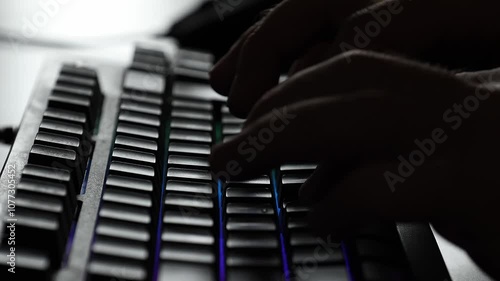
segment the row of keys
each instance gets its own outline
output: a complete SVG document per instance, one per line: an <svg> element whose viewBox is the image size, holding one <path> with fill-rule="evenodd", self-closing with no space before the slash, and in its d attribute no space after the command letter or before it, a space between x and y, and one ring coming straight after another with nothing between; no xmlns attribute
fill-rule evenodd
<svg viewBox="0 0 500 281"><path fill-rule="evenodd" d="M50 271L59 268L64 256L69 234L72 227L77 206L77 198L84 180L88 161L93 148L91 137L97 121L102 100L97 74L95 70L67 64L63 65L52 92L48 98L48 106L44 113L39 129L29 154L28 163L23 170L21 180L17 187L16 194L16 246L25 252L25 264L21 261L18 265L20 274L49 277ZM43 266L32 261L34 257L40 261L44 261Z"/></svg>
<svg viewBox="0 0 500 281"><path fill-rule="evenodd" d="M218 240L216 228L218 224L217 215L217 185L209 170L208 158L213 140L213 105L209 102L191 100L173 99L171 105L170 133L169 137L167 167L167 180L165 188L163 221L161 239L160 262L160 269L158 280L173 280L177 277L186 280L216 280L218 259L217 250Z"/></svg>
<svg viewBox="0 0 500 281"><path fill-rule="evenodd" d="M103 191L95 237L92 247L92 256L88 269L92 280L110 279L115 278L121 280L145 280L151 277L151 271L154 253L154 248L159 208L158 199L161 193L162 179L161 175L163 150L161 145L164 140L164 127L161 121L163 117L163 101L165 97L168 63L163 53L137 47L134 57L134 61L130 69L126 71L123 84L124 92L120 101L116 132L107 179Z"/></svg>

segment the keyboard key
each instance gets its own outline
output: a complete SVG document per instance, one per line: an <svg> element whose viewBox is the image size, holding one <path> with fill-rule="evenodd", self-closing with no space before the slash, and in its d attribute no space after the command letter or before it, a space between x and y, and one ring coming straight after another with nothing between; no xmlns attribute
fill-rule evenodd
<svg viewBox="0 0 500 281"><path fill-rule="evenodd" d="M193 144L177 142L171 142L168 149L169 152L174 152L186 154L192 154L209 155L211 151L211 149L210 145L200 144Z"/></svg>
<svg viewBox="0 0 500 281"><path fill-rule="evenodd" d="M274 210L273 206L269 203L228 203L226 209L226 213L229 215L274 215Z"/></svg>
<svg viewBox="0 0 500 281"><path fill-rule="evenodd" d="M308 280L321 281L348 281L350 280L347 273L346 269L344 265L320 265L316 267L315 266L315 270L311 270L306 273L303 267L299 267L299 270L293 273L290 280L295 281L304 280L304 279Z"/></svg>
<svg viewBox="0 0 500 281"><path fill-rule="evenodd" d="M204 227L214 227L214 221L212 217L208 214L204 213L192 214L186 214L178 210L168 210L165 211L163 220L164 224L173 224L193 226Z"/></svg>
<svg viewBox="0 0 500 281"><path fill-rule="evenodd" d="M160 259L164 260L180 262L188 262L196 264L202 264L215 265L216 259L214 248L209 246L194 245L171 243L165 243L160 252ZM180 280L185 280L184 278Z"/></svg>
<svg viewBox="0 0 500 281"><path fill-rule="evenodd" d="M64 75L71 75L89 78L97 79L97 72L93 69L86 67L77 66L72 64L64 64L61 69L60 73Z"/></svg>
<svg viewBox="0 0 500 281"><path fill-rule="evenodd" d="M271 183L269 176L265 175L249 180L241 181L235 181L231 180L227 182L228 185L232 184L233 185L270 185Z"/></svg>
<svg viewBox="0 0 500 281"><path fill-rule="evenodd" d="M153 139L157 139L159 138L159 134L158 129L153 128L139 125L135 125L123 122L119 122L117 128L117 133L125 134L130 135L137 137L144 137Z"/></svg>
<svg viewBox="0 0 500 281"><path fill-rule="evenodd" d="M119 160L133 163L142 164L149 164L153 165L156 164L156 157L154 154L150 153L136 151L127 149L115 148L112 154L113 158Z"/></svg>
<svg viewBox="0 0 500 281"><path fill-rule="evenodd" d="M207 132L211 132L213 128L211 122L206 121L202 120L188 119L172 118L174 119L171 119L170 127L174 129L194 130Z"/></svg>
<svg viewBox="0 0 500 281"><path fill-rule="evenodd" d="M174 99L172 102L172 107L175 108L179 108L195 110L206 111L212 111L213 107L212 103L192 100Z"/></svg>
<svg viewBox="0 0 500 281"><path fill-rule="evenodd" d="M180 108L173 108L171 113L171 117L176 118L194 119L198 120L211 121L213 120L213 116L211 112L204 111L200 110L196 110Z"/></svg>
<svg viewBox="0 0 500 281"><path fill-rule="evenodd" d="M83 127L87 130L90 131L91 127L90 128L91 125L85 114L85 113L78 112L65 110L62 109L49 107L45 111L43 116L48 119L51 119L66 122L74 123Z"/></svg>
<svg viewBox="0 0 500 281"><path fill-rule="evenodd" d="M75 210L76 206L76 195L74 190L68 188L64 184L32 179L23 177L17 187L17 193L20 194L26 193L41 194L50 196L55 198L59 198L64 204L64 208L68 213L73 214Z"/></svg>
<svg viewBox="0 0 500 281"><path fill-rule="evenodd" d="M77 154L85 158L90 155L91 145L87 143L86 147L82 146L81 142L78 138L56 134L47 133L39 132L35 138L35 144L45 145L53 147L76 151Z"/></svg>
<svg viewBox="0 0 500 281"><path fill-rule="evenodd" d="M162 106L163 104L163 97L156 94L153 94L136 90L131 90L129 91L125 91L122 95L122 100L126 100L134 102L148 103L153 105Z"/></svg>
<svg viewBox="0 0 500 281"><path fill-rule="evenodd" d="M280 171L285 172L305 172L303 171L311 172L316 169L317 165L315 164L310 164L292 163L288 163L290 164L285 164L280 167Z"/></svg>
<svg viewBox="0 0 500 281"><path fill-rule="evenodd" d="M253 201L257 199L267 200L272 199L272 194L270 189L266 187L254 187L250 188L246 187L236 187L230 186L226 188L226 198L229 200L235 200L242 201L251 200Z"/></svg>
<svg viewBox="0 0 500 281"><path fill-rule="evenodd" d="M109 187L115 187L120 189L137 191L142 192L153 192L153 184L150 180L140 179L122 176L113 175L109 175L105 184Z"/></svg>
<svg viewBox="0 0 500 281"><path fill-rule="evenodd" d="M123 100L121 103L120 108L122 110L130 111L147 114L159 116L162 114L162 110L160 106L148 103L144 103L136 101L127 100Z"/></svg>
<svg viewBox="0 0 500 281"><path fill-rule="evenodd" d="M200 167L205 168L209 167L208 157L185 156L180 155L170 155L168 158L168 163L170 167L175 166L190 166L194 168Z"/></svg>
<svg viewBox="0 0 500 281"><path fill-rule="evenodd" d="M189 193L207 194L208 195L212 194L216 194L216 186L212 183L203 183L186 181L168 180L166 186L166 191L184 192Z"/></svg>
<svg viewBox="0 0 500 281"><path fill-rule="evenodd" d="M192 131L186 130L172 129L170 132L170 139L176 141L190 142L211 143L212 141L212 137L210 133L204 132Z"/></svg>
<svg viewBox="0 0 500 281"><path fill-rule="evenodd" d="M57 121L51 120L44 118L41 123L40 126L40 130L45 132L52 133L60 134L69 136L78 137L81 141L85 134L84 130L82 126L71 123Z"/></svg>
<svg viewBox="0 0 500 281"><path fill-rule="evenodd" d="M101 218L115 219L116 220L132 222L146 225L151 223L151 215L148 209L145 208L122 204L113 203L109 202L105 202L101 208L99 214Z"/></svg>
<svg viewBox="0 0 500 281"><path fill-rule="evenodd" d="M189 169L173 168L169 168L167 172L167 177L170 178L174 178L191 180L206 181L211 181L212 177L211 173L207 170Z"/></svg>
<svg viewBox="0 0 500 281"><path fill-rule="evenodd" d="M164 93L166 89L166 80L162 75L133 70L128 70L125 74L123 85L125 90L131 90L150 93L156 94L160 95Z"/></svg>
<svg viewBox="0 0 500 281"><path fill-rule="evenodd" d="M299 174L293 173L295 174L283 174L282 177L282 185L300 185L302 184L309 178L310 174L308 173Z"/></svg>
<svg viewBox="0 0 500 281"><path fill-rule="evenodd" d="M209 228L202 228L187 226L165 225L161 237L162 241L167 242L183 243L201 245L206 245L211 246L215 245L215 240L214 235Z"/></svg>
<svg viewBox="0 0 500 281"><path fill-rule="evenodd" d="M120 203L128 205L149 208L153 206L151 197L148 193L139 192L131 190L122 190L108 185L104 192L103 199L105 202L109 202Z"/></svg>
<svg viewBox="0 0 500 281"><path fill-rule="evenodd" d="M341 249L329 249L329 251L324 250L323 246L317 245L316 246L302 247L292 247L292 263L297 264L307 264L309 259L309 261L312 260L319 264L332 264L332 263L344 265L344 260Z"/></svg>
<svg viewBox="0 0 500 281"><path fill-rule="evenodd" d="M138 138L125 136L121 135L117 135L115 141L115 146L123 147L125 148L144 151L148 151L156 154L158 150L158 144L153 140Z"/></svg>
<svg viewBox="0 0 500 281"><path fill-rule="evenodd" d="M31 179L40 180L45 180L56 183L60 183L76 191L78 195L80 186L77 187L75 181L71 179L69 170L65 170L47 167L36 165L29 164L25 166L23 172L23 176Z"/></svg>
<svg viewBox="0 0 500 281"><path fill-rule="evenodd" d="M147 279L147 270L145 266L142 262L130 260L120 259L112 257L94 256L90 262L88 266L88 271L91 276L91 280L99 279L103 279L107 280L114 279L120 280L141 281Z"/></svg>
<svg viewBox="0 0 500 281"><path fill-rule="evenodd" d="M160 124L160 119L158 116L130 111L129 111L124 110L120 112L119 117L119 121L127 122L148 126L155 127L159 127L161 123Z"/></svg>
<svg viewBox="0 0 500 281"><path fill-rule="evenodd" d="M96 234L106 236L124 239L136 241L149 242L150 240L150 233L149 229L146 225L142 225L128 222L116 221L118 220L100 219L96 229Z"/></svg>
<svg viewBox="0 0 500 281"><path fill-rule="evenodd" d="M240 133L243 127L243 124L225 124L224 126L223 124L222 134L225 135L235 135Z"/></svg>
<svg viewBox="0 0 500 281"><path fill-rule="evenodd" d="M115 174L131 175L131 174L141 178L147 179L151 180L155 178L155 171L153 167L149 166L133 164L123 162L113 161L112 162L109 169Z"/></svg>
<svg viewBox="0 0 500 281"><path fill-rule="evenodd" d="M268 232L255 233L235 232L229 232L227 237L226 246L230 249L234 248L263 249L274 249L279 247L279 242L276 233Z"/></svg>
<svg viewBox="0 0 500 281"><path fill-rule="evenodd" d="M228 217L226 225L226 230L231 231L276 231L277 227L275 222L272 217Z"/></svg>
<svg viewBox="0 0 500 281"><path fill-rule="evenodd" d="M226 265L229 267L279 267L281 264L281 258L278 251L273 250L269 251L259 250L252 251L242 251L228 250L227 252Z"/></svg>
<svg viewBox="0 0 500 281"><path fill-rule="evenodd" d="M227 269L227 281L260 281L264 280L275 281L279 281L286 280L283 275L279 267L231 267ZM309 281L318 281L312 279ZM328 281L333 281L332 279Z"/></svg>
<svg viewBox="0 0 500 281"><path fill-rule="evenodd" d="M181 281L216 281L216 276L215 267L211 265L192 263L187 263L168 261L162 261L160 265L160 270L158 278L158 281L183 280Z"/></svg>
<svg viewBox="0 0 500 281"><path fill-rule="evenodd" d="M167 193L165 197L165 204L168 206L179 207L183 207L199 209L214 209L214 203L212 199L206 196L194 195L181 194L171 193Z"/></svg>
<svg viewBox="0 0 500 281"><path fill-rule="evenodd" d="M91 128L94 127L97 116L96 109L92 108L91 98L87 96L83 95L77 95L69 93L63 92L53 92L48 99L48 106L65 110L78 112L85 113L88 120Z"/></svg>
<svg viewBox="0 0 500 281"><path fill-rule="evenodd" d="M16 199L16 207L19 208L29 209L30 210L51 213L57 216L59 220L59 223L65 231L69 230L71 222L73 218L73 213L68 213L68 209L65 209L64 206L63 201L56 197L46 195L29 193L22 192L18 192Z"/></svg>
<svg viewBox="0 0 500 281"><path fill-rule="evenodd" d="M122 240L103 236L98 236L92 246L92 249L95 254L98 254L136 260L141 261L147 261L149 257L149 251L146 244L142 242Z"/></svg>
<svg viewBox="0 0 500 281"><path fill-rule="evenodd" d="M307 231L291 231L290 236L290 243L292 247L299 246L313 246L318 244L318 239L309 232Z"/></svg>
<svg viewBox="0 0 500 281"><path fill-rule="evenodd" d="M15 253L15 280L38 280L49 281L51 277L50 267L55 268L55 265L51 265L50 257L46 252L33 249L22 249L17 247ZM2 274L13 274L11 273L7 273L7 269L11 267L7 264L10 263L8 255L10 255L10 246L4 243L0 249L0 270L2 270Z"/></svg>
<svg viewBox="0 0 500 281"><path fill-rule="evenodd" d="M71 174L71 176L78 186L81 186L82 182L83 182L86 164L86 159L78 158L76 152L72 150L57 148L41 145L35 144L31 149L28 162L32 164L49 165L62 169L68 170Z"/></svg>

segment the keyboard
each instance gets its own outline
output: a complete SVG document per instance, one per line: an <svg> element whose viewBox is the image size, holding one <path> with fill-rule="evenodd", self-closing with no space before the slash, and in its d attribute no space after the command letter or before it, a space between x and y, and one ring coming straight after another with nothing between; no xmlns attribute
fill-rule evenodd
<svg viewBox="0 0 500 281"><path fill-rule="evenodd" d="M298 203L298 189L317 166L309 163L287 163L251 180L239 181L218 179L210 172L208 161L212 145L226 141L241 130L244 121L231 115L224 98L213 92L208 84L208 70L212 67L213 57L207 53L180 48L169 39L137 44L127 65L99 60L74 57L60 57L48 62L41 73L0 180L0 214L2 218L0 252L0 277L4 280L30 280L81 281L88 280L261 281L346 281L451 280L429 226L418 223L381 222L365 226L343 242L329 237L319 237L309 230L307 221L308 207Z"/></svg>

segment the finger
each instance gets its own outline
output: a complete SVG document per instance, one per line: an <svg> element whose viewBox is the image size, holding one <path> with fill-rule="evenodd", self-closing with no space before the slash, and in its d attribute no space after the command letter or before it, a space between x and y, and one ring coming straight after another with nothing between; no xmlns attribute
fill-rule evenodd
<svg viewBox="0 0 500 281"><path fill-rule="evenodd" d="M304 55L303 55L293 63L288 73L288 76L292 76L298 72L307 68L311 66L315 65L332 57L333 52L332 47L333 49L333 42L321 42L308 49Z"/></svg>
<svg viewBox="0 0 500 281"><path fill-rule="evenodd" d="M460 191L453 187L453 179L456 178L455 165L438 157L433 157L426 160L418 166L413 166L413 173L400 173L398 169L402 163L396 159L390 161L366 163L348 176L319 203L314 206L310 216L310 223L314 230L322 234L332 233L371 221L430 221L434 219L441 220L459 216L466 211L462 211L465 198L460 199Z"/></svg>
<svg viewBox="0 0 500 281"><path fill-rule="evenodd" d="M302 203L309 205L317 202L324 198L324 196L328 194L329 190L332 188L357 166L358 160L354 156L347 159L336 159L325 163L318 166L313 173L300 188L299 193L299 198Z"/></svg>
<svg viewBox="0 0 500 281"><path fill-rule="evenodd" d="M311 43L323 38L325 34L332 35L337 24L336 20L341 20L364 4L364 0L343 2L339 4L331 1L316 0L305 3L299 0L289 0L281 3L265 18L257 30L247 37L238 55L230 54L231 60L227 60L217 67L225 67L223 64L237 65L236 70L233 74L234 80L228 80L223 88L231 88L228 103L231 110L236 116L245 117L253 104L260 95L275 85L278 81L282 66L287 65L307 48ZM306 21L296 19L308 19Z"/></svg>
<svg viewBox="0 0 500 281"><path fill-rule="evenodd" d="M246 40L259 26L261 22L259 22L249 28L237 41L231 48L227 54L220 59L210 72L210 82L213 89L220 94L226 96L229 94L230 86L231 84L226 81L232 81L237 64L237 57L239 56L241 48L243 44Z"/></svg>
<svg viewBox="0 0 500 281"><path fill-rule="evenodd" d="M215 172L227 170L229 166L238 171L237 176L244 177L255 176L279 164L289 162L313 162L320 163L332 157L343 159L356 155L363 157L381 157L412 145L416 137L427 136L435 128L441 126L443 108L441 104L427 103L425 99L409 99L381 93L360 93L343 96L322 97L304 101L274 110L247 126L241 133L225 143L214 147L211 159L212 168ZM425 113L420 109L426 108Z"/></svg>
<svg viewBox="0 0 500 281"><path fill-rule="evenodd" d="M402 96L410 96L424 98L425 96L432 97L434 103L450 100L450 95L459 95L472 90L473 85L462 79L455 77L452 73L442 69L402 58L369 51L350 51L320 64L298 73L281 84L268 92L259 100L250 113L247 119L247 125L273 109L278 108L310 98L350 93L362 90L392 92Z"/></svg>

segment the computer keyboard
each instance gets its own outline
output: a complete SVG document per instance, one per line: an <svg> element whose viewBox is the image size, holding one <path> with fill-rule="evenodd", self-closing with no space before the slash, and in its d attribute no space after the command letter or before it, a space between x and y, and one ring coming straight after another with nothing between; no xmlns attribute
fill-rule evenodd
<svg viewBox="0 0 500 281"><path fill-rule="evenodd" d="M231 115L223 98L215 94L208 85L208 71L212 65L212 55L201 52L177 49L174 43L167 41L136 45L130 64L124 66L78 58L57 58L45 66L0 179L0 213L4 219L1 226L0 267L2 280L120 280L227 281L277 280L344 281L451 280L428 225L416 224L379 223L364 227L346 241L317 237L308 229L307 216L309 208L299 203L297 190L317 166L309 163L288 163L252 180L238 181L215 178L209 169L208 159L212 145L226 141L241 130L244 121Z"/></svg>

